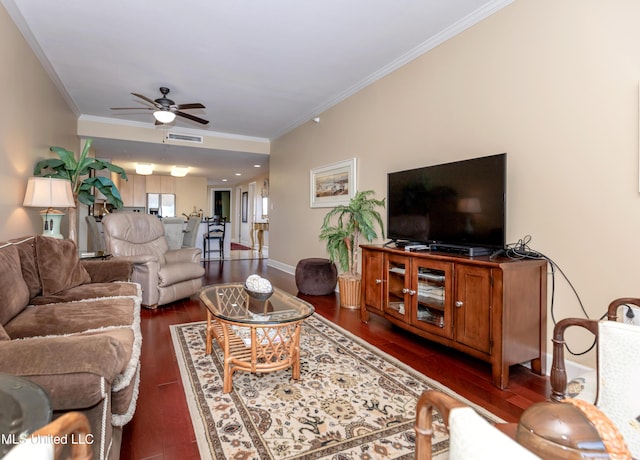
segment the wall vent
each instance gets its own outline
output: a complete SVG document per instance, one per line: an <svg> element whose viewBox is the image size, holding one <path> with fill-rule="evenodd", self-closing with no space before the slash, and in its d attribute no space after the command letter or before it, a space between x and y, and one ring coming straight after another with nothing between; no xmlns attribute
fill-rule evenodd
<svg viewBox="0 0 640 460"><path fill-rule="evenodd" d="M202 144L203 142L203 138L202 136L190 135L169 132L166 139L185 142L199 143Z"/></svg>

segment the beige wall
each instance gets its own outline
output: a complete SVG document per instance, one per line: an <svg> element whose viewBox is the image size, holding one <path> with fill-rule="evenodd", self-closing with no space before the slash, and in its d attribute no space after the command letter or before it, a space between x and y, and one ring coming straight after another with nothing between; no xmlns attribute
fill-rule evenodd
<svg viewBox="0 0 640 460"><path fill-rule="evenodd" d="M316 235L326 210L309 208L309 169L356 156L358 160L358 190L374 189L380 198L385 196L387 172L508 151L507 240L512 243L526 235L532 235L531 247L554 259L574 285L591 317L601 316L612 298L640 295L635 261L640 257L640 198L638 190L638 83L640 76L640 2L625 0L517 0L513 4L321 115L320 123L308 123L272 143L271 166L271 232L270 257L273 263L293 266L303 257L327 256ZM556 275L555 318L582 315L578 302L560 273ZM575 349L582 349L586 340L577 337ZM594 364L593 356L572 359Z"/></svg>
<svg viewBox="0 0 640 460"><path fill-rule="evenodd" d="M0 112L0 203L0 215L4 216L0 224L0 240L41 232L42 221L38 213L40 209L22 208L27 179L32 173L37 160L52 156L49 146L58 145L76 151L79 147L79 141L76 135L76 118L6 12L4 6L0 5L0 74L2 105ZM67 231L64 224L63 233Z"/></svg>
<svg viewBox="0 0 640 460"><path fill-rule="evenodd" d="M194 205L196 210L202 209L206 217L208 206L207 193L207 177L188 176L181 178L175 178L176 190L176 215L180 217L183 213L189 215L194 211Z"/></svg>

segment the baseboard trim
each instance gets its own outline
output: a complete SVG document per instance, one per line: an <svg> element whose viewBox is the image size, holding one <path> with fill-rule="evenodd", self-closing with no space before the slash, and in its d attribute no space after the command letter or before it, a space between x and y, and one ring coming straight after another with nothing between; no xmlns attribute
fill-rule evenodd
<svg viewBox="0 0 640 460"><path fill-rule="evenodd" d="M586 373L596 370L586 365L569 360L565 360L565 367L567 374L568 381ZM552 364L552 354L547 352L546 357L546 364L545 375L549 377L550 373ZM531 367L529 362L520 364L523 366L530 369Z"/></svg>
<svg viewBox="0 0 640 460"><path fill-rule="evenodd" d="M295 267L292 266L269 258L267 264L269 266L284 272L291 275L295 276Z"/></svg>

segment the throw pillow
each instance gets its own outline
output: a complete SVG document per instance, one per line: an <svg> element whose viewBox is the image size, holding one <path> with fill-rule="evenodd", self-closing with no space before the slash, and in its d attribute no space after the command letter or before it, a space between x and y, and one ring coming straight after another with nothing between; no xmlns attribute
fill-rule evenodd
<svg viewBox="0 0 640 460"><path fill-rule="evenodd" d="M11 240L18 250L23 277L29 289L30 295L30 299L32 299L41 293L41 287L39 275L36 263L35 243L36 239L34 235L26 238Z"/></svg>
<svg viewBox="0 0 640 460"><path fill-rule="evenodd" d="M75 243L71 240L54 238L41 236L36 236L36 249L38 269L42 286L42 295L45 296L55 294L74 287L84 284L89 283L91 279L89 274L80 262Z"/></svg>
<svg viewBox="0 0 640 460"><path fill-rule="evenodd" d="M8 322L27 306L29 302L29 290L22 276L19 254L17 248L10 244L0 247L0 325L4 325Z"/></svg>

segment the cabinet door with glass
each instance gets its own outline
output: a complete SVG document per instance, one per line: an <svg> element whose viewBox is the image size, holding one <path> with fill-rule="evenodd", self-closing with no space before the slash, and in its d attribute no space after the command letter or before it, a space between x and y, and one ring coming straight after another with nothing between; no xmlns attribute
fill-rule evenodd
<svg viewBox="0 0 640 460"><path fill-rule="evenodd" d="M385 258L386 283L387 287L385 294L386 298L383 304L383 308L386 313L403 321L409 323L411 302L410 290L411 292L410 267L411 259L393 254L388 254Z"/></svg>
<svg viewBox="0 0 640 460"><path fill-rule="evenodd" d="M411 273L412 283L411 296L412 294L411 324L423 330L431 332L437 335L449 338L453 337L452 311L453 267L451 263L415 258L412 261Z"/></svg>

